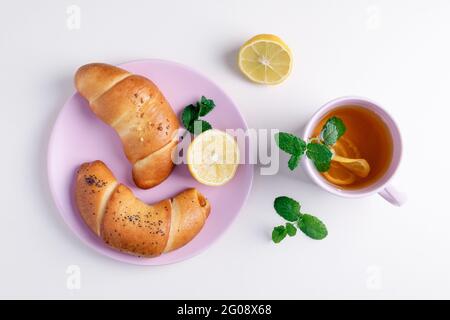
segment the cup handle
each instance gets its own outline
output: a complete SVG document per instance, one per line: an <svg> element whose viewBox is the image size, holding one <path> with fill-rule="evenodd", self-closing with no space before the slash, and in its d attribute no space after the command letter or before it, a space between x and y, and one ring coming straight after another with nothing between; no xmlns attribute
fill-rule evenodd
<svg viewBox="0 0 450 320"><path fill-rule="evenodd" d="M401 206L406 202L407 198L406 194L402 192L397 190L394 186L390 185L386 185L384 189L379 192L379 195L392 204L396 206Z"/></svg>

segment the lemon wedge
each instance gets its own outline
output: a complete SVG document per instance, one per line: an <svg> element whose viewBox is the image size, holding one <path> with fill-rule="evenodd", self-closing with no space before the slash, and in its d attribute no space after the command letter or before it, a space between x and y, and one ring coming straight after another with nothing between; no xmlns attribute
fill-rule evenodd
<svg viewBox="0 0 450 320"><path fill-rule="evenodd" d="M292 56L291 51L287 45L277 36L269 34L260 34L247 41L240 49L238 59L239 68L249 79L255 82L263 84L271 84L271 85L280 83L287 78L292 68Z"/></svg>
<svg viewBox="0 0 450 320"><path fill-rule="evenodd" d="M230 135L222 131L216 129L212 129L204 132L197 136L188 147L187 154L187 165L192 176L200 183L211 186L218 186L223 185L231 180L235 175L239 162L239 149L236 140Z"/></svg>
<svg viewBox="0 0 450 320"><path fill-rule="evenodd" d="M370 172L370 166L368 162L364 159L352 159L334 155L332 159L332 161L334 161L338 162L344 167L359 177L364 178L368 176Z"/></svg>
<svg viewBox="0 0 450 320"><path fill-rule="evenodd" d="M335 155L336 155L348 158L361 158L361 154L360 154L359 150L353 142L345 137L341 137L333 146L334 151Z"/></svg>
<svg viewBox="0 0 450 320"><path fill-rule="evenodd" d="M361 159L360 153L357 147L348 139L342 138L333 146L333 152L334 154L332 160L333 161L337 162L342 166L358 177L363 178L367 177L370 172L370 165L365 159Z"/></svg>
<svg viewBox="0 0 450 320"><path fill-rule="evenodd" d="M337 185L349 185L355 182L356 180L356 176L338 163L336 162L332 162L330 166L330 169L326 172L322 173L325 178L330 182Z"/></svg>

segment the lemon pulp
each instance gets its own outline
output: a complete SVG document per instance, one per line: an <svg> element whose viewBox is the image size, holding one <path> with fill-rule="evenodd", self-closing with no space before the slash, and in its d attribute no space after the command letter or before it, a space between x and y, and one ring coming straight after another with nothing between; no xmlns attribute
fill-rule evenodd
<svg viewBox="0 0 450 320"><path fill-rule="evenodd" d="M240 48L238 60L240 70L251 80L258 83L267 84L277 84L285 80L288 76L292 68L292 56L291 51L287 45L277 36L269 34L260 34L250 39Z"/></svg>
<svg viewBox="0 0 450 320"><path fill-rule="evenodd" d="M238 144L232 136L222 131L215 129L211 129L197 136L189 146L187 154L187 165L192 176L201 183L212 186L217 186L222 185L230 181L234 176L239 163L239 151Z"/></svg>

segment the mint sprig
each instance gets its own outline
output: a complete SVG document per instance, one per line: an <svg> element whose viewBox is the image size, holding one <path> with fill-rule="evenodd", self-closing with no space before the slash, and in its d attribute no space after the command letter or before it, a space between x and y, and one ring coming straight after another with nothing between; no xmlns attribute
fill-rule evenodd
<svg viewBox="0 0 450 320"><path fill-rule="evenodd" d="M300 204L295 200L285 196L275 198L274 205L275 211L283 218L288 221L285 226L281 225L274 228L272 232L272 238L273 242L278 243L282 241L288 234L291 237L296 235L298 227L304 234L313 239L318 240L324 239L328 234L325 224L318 218L309 214L301 213L300 208ZM292 222L296 222L297 228Z"/></svg>
<svg viewBox="0 0 450 320"><path fill-rule="evenodd" d="M330 149L345 132L346 128L342 120L336 117L329 118L321 130L319 137L312 139L307 143L301 139L292 134L284 132L280 132L275 135L275 140L279 148L291 156L288 162L288 166L291 171L297 168L302 157L306 152L306 155L314 164L317 170L321 172L325 172L329 170L333 154Z"/></svg>
<svg viewBox="0 0 450 320"><path fill-rule="evenodd" d="M212 99L208 99L203 95L200 100L195 105L191 104L185 107L182 113L181 118L183 124L186 129L190 132L194 134L199 134L212 128L211 124L205 120L201 120L198 118L205 116L214 109L215 105L214 101Z"/></svg>

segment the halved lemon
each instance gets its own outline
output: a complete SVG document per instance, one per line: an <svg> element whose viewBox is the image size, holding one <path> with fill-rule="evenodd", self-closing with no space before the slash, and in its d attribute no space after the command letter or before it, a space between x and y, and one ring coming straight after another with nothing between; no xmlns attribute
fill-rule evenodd
<svg viewBox="0 0 450 320"><path fill-rule="evenodd" d="M270 34L260 34L247 41L240 49L238 59L239 68L249 79L255 82L263 84L279 84L287 78L292 68L292 56L291 51L287 45L277 36Z"/></svg>
<svg viewBox="0 0 450 320"><path fill-rule="evenodd" d="M190 145L187 151L187 165L192 176L199 182L206 185L215 186L223 185L231 180L235 175L239 162L239 150L238 145L234 137L222 131L215 129L211 129L202 133L195 138Z"/></svg>

